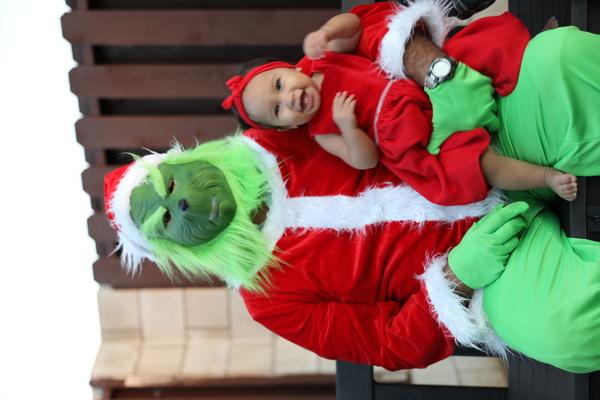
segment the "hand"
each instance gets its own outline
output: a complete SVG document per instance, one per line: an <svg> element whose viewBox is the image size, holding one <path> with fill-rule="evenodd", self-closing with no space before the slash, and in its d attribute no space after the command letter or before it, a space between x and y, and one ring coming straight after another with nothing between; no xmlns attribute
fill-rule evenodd
<svg viewBox="0 0 600 400"><path fill-rule="evenodd" d="M349 131L357 128L357 123L355 113L356 100L354 95L350 95L345 91L343 92L338 92L335 97L333 103L332 112L334 121L343 134L345 131Z"/></svg>
<svg viewBox="0 0 600 400"><path fill-rule="evenodd" d="M483 127L489 132L499 131L498 105L491 79L466 65L459 62L452 78L444 82L433 89L425 89L432 104L433 114L432 120L433 130L427 148L428 152L435 155L439 154L442 145L449 137L457 132L469 131L478 128Z"/></svg>
<svg viewBox="0 0 600 400"><path fill-rule="evenodd" d="M471 227L458 245L449 254L448 263L455 275L468 286L474 289L488 285L498 278L504 270L509 257L512 252L519 244L518 234L526 227L527 223L521 216L529 207L526 202L516 202L505 206L499 206Z"/></svg>
<svg viewBox="0 0 600 400"><path fill-rule="evenodd" d="M318 30L308 34L305 38L303 44L303 50L305 55L310 59L318 59L323 57L324 53L327 49L327 47L329 40L327 33L323 30Z"/></svg>

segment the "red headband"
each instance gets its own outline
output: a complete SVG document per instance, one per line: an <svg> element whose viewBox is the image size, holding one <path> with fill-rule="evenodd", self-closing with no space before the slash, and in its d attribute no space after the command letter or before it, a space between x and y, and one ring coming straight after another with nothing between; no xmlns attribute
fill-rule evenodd
<svg viewBox="0 0 600 400"><path fill-rule="evenodd" d="M226 83L231 93L222 103L222 107L228 110L235 106L235 108L240 117L250 126L256 128L264 128L259 125L250 119L243 106L242 99L242 94L249 81L257 75L272 69L279 68L294 68L294 65L281 61L274 61L256 67L251 70L244 76L237 75L229 79Z"/></svg>

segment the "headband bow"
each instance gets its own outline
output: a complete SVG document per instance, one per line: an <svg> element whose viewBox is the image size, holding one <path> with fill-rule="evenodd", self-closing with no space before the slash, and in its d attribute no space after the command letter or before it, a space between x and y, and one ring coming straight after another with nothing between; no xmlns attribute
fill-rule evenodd
<svg viewBox="0 0 600 400"><path fill-rule="evenodd" d="M222 103L222 107L227 110L228 110L234 107L241 118L250 126L256 128L263 128L258 124L251 120L243 106L242 99L242 95L245 88L252 78L261 73L277 68L294 68L293 64L281 61L274 61L258 66L247 72L245 76L236 75L229 79L226 84L231 93Z"/></svg>

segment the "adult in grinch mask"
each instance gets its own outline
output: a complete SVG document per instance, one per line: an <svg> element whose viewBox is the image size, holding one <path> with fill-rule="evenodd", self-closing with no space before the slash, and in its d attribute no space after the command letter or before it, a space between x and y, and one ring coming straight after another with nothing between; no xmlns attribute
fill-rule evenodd
<svg viewBox="0 0 600 400"><path fill-rule="evenodd" d="M578 373L600 369L600 244L564 236L555 216L542 204L543 193L521 194L524 201L495 209L500 201L494 191L483 201L462 206L443 207L430 203L381 166L365 171L355 170L328 154L302 133L253 130L220 141L210 142L185 152L177 148L166 154L152 154L106 176L106 209L118 232L122 255L129 268L135 268L144 257L154 260L168 274L173 266L189 276L212 274L241 289L251 316L278 334L327 358L379 365L389 369L423 367L452 354L456 344L481 347L503 356L508 346L538 360ZM564 152L565 131L554 126L555 101L584 118L575 122L599 128L598 114L592 113L585 103L597 104L600 59L598 37L563 28L540 35L527 47L518 85L501 109L500 149L524 157L531 153L549 164L571 164L592 174L600 174L597 129L576 130L588 153ZM543 90L556 74L567 74L574 79L558 81L561 100L550 99ZM537 129L522 130L521 111L530 113L527 120L545 123ZM444 84L448 90L462 82L453 79ZM521 139L528 134L527 142L540 144L523 148ZM532 104L527 110L513 109L517 104ZM536 62L537 55L546 52L542 61Z"/></svg>

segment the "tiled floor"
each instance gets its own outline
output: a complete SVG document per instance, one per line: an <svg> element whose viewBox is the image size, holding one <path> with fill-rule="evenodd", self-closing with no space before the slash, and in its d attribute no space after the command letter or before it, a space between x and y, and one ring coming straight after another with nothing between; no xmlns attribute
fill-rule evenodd
<svg viewBox="0 0 600 400"><path fill-rule="evenodd" d="M181 379L193 379L256 376L265 377L304 374L335 374L335 361L323 359L273 334L250 318L238 293L221 288L156 289L124 290L101 288L98 295L103 341L92 373L93 379L123 379L131 385L165 382ZM392 372L379 368L374 369L375 380L386 382L411 382L419 384L470 385L485 386L506 386L506 370L499 360L490 358L452 357L424 369Z"/></svg>
<svg viewBox="0 0 600 400"><path fill-rule="evenodd" d="M168 382L180 379L294 375L299 374L335 374L335 362L322 359L314 354L278 337L251 319L238 293L221 288L196 288L121 290L101 288L98 295L103 341L92 374L93 379L122 379L132 385L161 382Z"/></svg>

